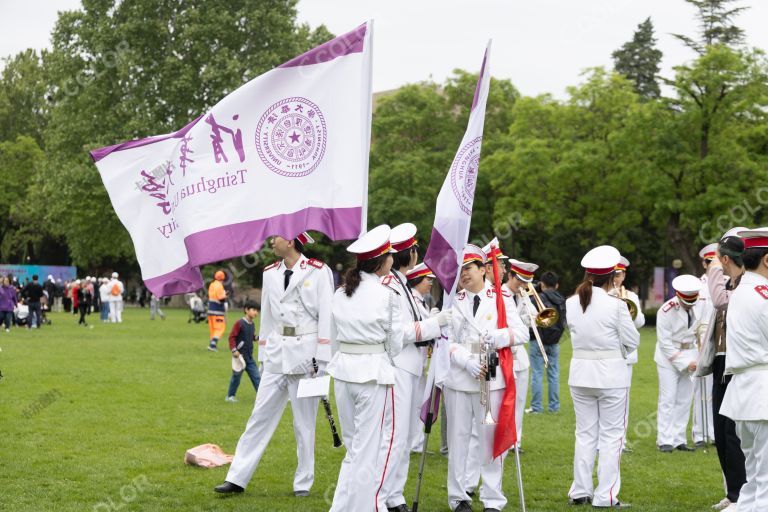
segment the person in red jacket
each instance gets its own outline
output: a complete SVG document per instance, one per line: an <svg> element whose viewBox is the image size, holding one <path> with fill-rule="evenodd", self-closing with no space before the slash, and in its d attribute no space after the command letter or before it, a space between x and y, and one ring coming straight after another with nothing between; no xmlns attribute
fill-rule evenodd
<svg viewBox="0 0 768 512"><path fill-rule="evenodd" d="M256 334L254 320L260 312L260 306L257 302L247 301L244 306L244 316L232 328L229 335L229 344L233 359L233 371L226 399L227 402L238 402L235 397L243 372L247 372L255 391L259 390L260 376L257 364L253 356L253 344Z"/></svg>

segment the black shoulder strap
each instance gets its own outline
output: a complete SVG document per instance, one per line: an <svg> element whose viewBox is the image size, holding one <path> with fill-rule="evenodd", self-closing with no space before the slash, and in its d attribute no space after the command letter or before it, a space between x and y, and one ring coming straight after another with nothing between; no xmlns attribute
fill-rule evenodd
<svg viewBox="0 0 768 512"><path fill-rule="evenodd" d="M404 291L407 297L410 308L412 313L412 317L414 321L420 321L421 318L415 306L413 301L413 297L409 289L403 281L399 277L396 272L392 271L391 273L399 283L401 287Z"/></svg>

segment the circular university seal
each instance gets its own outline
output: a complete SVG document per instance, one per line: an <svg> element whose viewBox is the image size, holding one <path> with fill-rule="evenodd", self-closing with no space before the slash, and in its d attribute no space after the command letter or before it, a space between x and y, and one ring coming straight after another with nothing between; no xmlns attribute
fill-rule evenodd
<svg viewBox="0 0 768 512"><path fill-rule="evenodd" d="M256 147L262 162L272 171L283 176L292 177L302 177L311 173L322 160L326 147L327 129L324 117L317 105L305 98L299 97L290 97L282 100L274 104L265 111L258 123L256 133Z"/></svg>
<svg viewBox="0 0 768 512"><path fill-rule="evenodd" d="M471 214L479 164L481 144L482 137L477 137L464 145L460 150L453 162L450 169L450 178L452 190L458 201L462 211L468 215Z"/></svg>

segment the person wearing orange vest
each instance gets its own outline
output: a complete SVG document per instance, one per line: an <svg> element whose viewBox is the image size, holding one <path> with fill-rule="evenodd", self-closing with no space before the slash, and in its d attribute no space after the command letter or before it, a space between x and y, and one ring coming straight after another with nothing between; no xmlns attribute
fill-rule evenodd
<svg viewBox="0 0 768 512"><path fill-rule="evenodd" d="M217 270L214 275L214 279L209 286L208 291L208 319L210 338L210 342L208 348L211 351L218 351L217 344L226 329L226 315L225 302L227 295L223 285L226 275L223 270Z"/></svg>

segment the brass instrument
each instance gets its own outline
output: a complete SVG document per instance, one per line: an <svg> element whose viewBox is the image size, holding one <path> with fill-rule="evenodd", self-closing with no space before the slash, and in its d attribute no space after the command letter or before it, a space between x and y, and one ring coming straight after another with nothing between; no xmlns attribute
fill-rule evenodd
<svg viewBox="0 0 768 512"><path fill-rule="evenodd" d="M535 322L538 327L547 328L554 326L559 320L559 312L553 308L549 308L545 307L534 287L532 283L528 283L527 291L526 293L529 297L533 297L536 304L537 312L535 319Z"/></svg>
<svg viewBox="0 0 768 512"><path fill-rule="evenodd" d="M479 361L485 370L484 375L480 377L480 404L485 410L485 414L482 423L489 425L496 424L491 412L491 406L489 398L490 394L490 381L496 379L496 369L499 363L498 356L494 347L489 343L485 342L481 342L479 356Z"/></svg>
<svg viewBox="0 0 768 512"><path fill-rule="evenodd" d="M619 291L619 298L626 303L631 317L633 321L637 318L638 310L636 303L628 297L628 293L625 287L622 285Z"/></svg>

